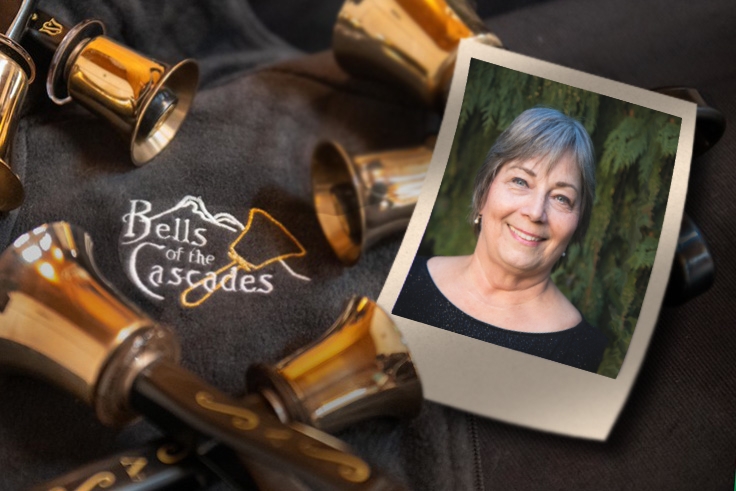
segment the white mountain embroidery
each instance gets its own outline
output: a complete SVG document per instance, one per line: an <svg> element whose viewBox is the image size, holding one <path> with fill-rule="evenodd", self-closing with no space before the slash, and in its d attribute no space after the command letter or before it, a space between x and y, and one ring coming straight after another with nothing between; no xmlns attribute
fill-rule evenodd
<svg viewBox="0 0 736 491"><path fill-rule="evenodd" d="M155 220L161 217L181 209L189 207L191 212L198 216L205 221L233 232L243 231L244 225L232 215L224 212L213 215L209 212L201 197L197 197L188 195L179 201L175 206L156 215L150 217L151 221Z"/></svg>

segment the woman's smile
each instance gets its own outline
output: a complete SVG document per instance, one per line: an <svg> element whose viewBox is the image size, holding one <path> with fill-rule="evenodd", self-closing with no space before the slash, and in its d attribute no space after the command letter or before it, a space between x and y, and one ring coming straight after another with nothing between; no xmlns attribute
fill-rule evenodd
<svg viewBox="0 0 736 491"><path fill-rule="evenodd" d="M542 240L547 240L542 237L528 233L516 228L509 224L508 226L513 237L523 244L530 246L537 246Z"/></svg>

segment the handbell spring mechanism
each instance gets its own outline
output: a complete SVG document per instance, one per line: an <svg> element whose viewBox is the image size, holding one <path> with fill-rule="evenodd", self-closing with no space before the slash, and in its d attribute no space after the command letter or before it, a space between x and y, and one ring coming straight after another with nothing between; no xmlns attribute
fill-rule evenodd
<svg viewBox="0 0 736 491"><path fill-rule="evenodd" d="M19 2L6 2L0 10L0 211L10 211L21 205L24 199L24 190L19 177L12 171L11 160L11 152L20 117L20 111L29 85L35 77L35 65L29 54L19 43L35 7L35 0L27 0Z"/></svg>
<svg viewBox="0 0 736 491"><path fill-rule="evenodd" d="M42 10L36 10L31 19L27 35L53 54L46 82L47 95L57 104L61 105L73 100L109 122L130 141L130 153L133 163L138 166L145 164L159 154L173 139L186 117L197 89L199 72L196 61L188 59L171 66L144 56L105 36L104 24L97 20L87 20L70 27Z"/></svg>

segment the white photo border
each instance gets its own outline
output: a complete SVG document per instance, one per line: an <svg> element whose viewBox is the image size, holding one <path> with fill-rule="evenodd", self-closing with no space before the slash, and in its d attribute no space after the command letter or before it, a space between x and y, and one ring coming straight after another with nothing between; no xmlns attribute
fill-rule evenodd
<svg viewBox="0 0 736 491"><path fill-rule="evenodd" d="M668 201L654 263L638 320L623 364L617 378L613 379L478 340L397 316L391 316L405 337L423 384L425 399L501 421L554 433L595 440L606 441L636 379L656 324L670 274L684 209L694 138L696 108L695 104L490 46L469 39L461 41L447 105L429 170L413 215L377 303L388 312L392 311L418 250L438 194L455 136L472 58L597 93L682 118L680 133Z"/></svg>

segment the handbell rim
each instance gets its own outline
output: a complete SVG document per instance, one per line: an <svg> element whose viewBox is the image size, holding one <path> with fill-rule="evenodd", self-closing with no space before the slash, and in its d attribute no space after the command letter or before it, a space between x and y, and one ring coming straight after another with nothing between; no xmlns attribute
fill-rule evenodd
<svg viewBox="0 0 736 491"><path fill-rule="evenodd" d="M191 109L192 103L198 89L199 81L199 66L196 60L187 58L168 69L152 89L141 106L131 137L130 148L131 158L135 166L141 166L149 162L165 149L173 140L183 124ZM147 135L141 135L141 122L146 116L156 96L169 87L177 96L177 100L171 113L165 116L165 120L161 124L161 128L157 128ZM164 141L162 145L157 147L152 144L154 134L160 134L164 126L171 132L171 136Z"/></svg>
<svg viewBox="0 0 736 491"><path fill-rule="evenodd" d="M346 266L351 266L357 263L363 253L366 233L365 201L363 195L359 192L361 181L352 159L350 155L341 144L333 140L319 142L312 153L311 171L312 199L320 226L332 249L340 261ZM328 233L328 224L323 220L323 215L317 208L316 179L315 175L317 167L324 164L323 159L318 158L319 153L329 150L338 156L341 167L347 172L358 203L357 210L360 226L358 231L359 235L359 241L353 241L348 234L343 233L342 238L346 238L354 245L348 250L338 250L335 245L335 236Z"/></svg>
<svg viewBox="0 0 736 491"><path fill-rule="evenodd" d="M18 43L12 39L4 35L0 34L0 52L5 55L22 69L27 78L27 84L30 85L35 78L35 64L29 53Z"/></svg>

